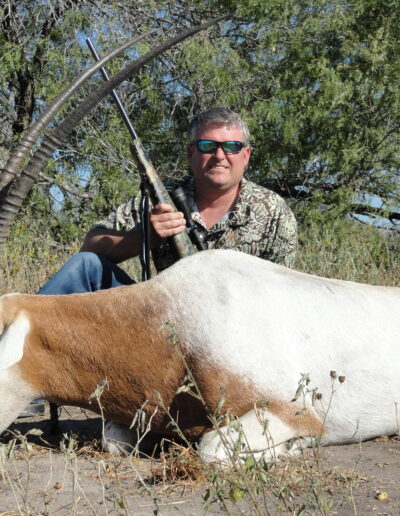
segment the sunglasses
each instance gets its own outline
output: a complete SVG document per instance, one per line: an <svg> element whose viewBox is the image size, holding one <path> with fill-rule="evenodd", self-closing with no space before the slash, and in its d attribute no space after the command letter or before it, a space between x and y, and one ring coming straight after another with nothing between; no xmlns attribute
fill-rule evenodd
<svg viewBox="0 0 400 516"><path fill-rule="evenodd" d="M226 154L235 154L239 153L244 146L244 143L237 141L231 141L219 142L211 140L202 139L191 143L195 144L198 150L202 153L213 154L220 146Z"/></svg>

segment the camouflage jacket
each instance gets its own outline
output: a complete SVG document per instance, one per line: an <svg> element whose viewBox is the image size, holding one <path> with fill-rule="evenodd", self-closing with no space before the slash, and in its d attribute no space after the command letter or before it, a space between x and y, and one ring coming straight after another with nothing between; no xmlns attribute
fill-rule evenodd
<svg viewBox="0 0 400 516"><path fill-rule="evenodd" d="M170 192L181 186L185 191L189 202L191 206L192 218L200 231L204 233L209 249L231 249L254 255L289 267L293 267L297 245L297 225L294 215L283 199L276 193L243 178L240 192L233 209L221 220L209 229L205 227L194 201L194 181L190 175L182 179L167 183L166 187ZM140 223L139 210L140 197L135 197L128 202L120 206L105 220L99 221L94 227L100 227L117 230L129 230ZM168 238L161 246L153 251L153 259L157 271L161 271L173 264L178 259L172 244Z"/></svg>

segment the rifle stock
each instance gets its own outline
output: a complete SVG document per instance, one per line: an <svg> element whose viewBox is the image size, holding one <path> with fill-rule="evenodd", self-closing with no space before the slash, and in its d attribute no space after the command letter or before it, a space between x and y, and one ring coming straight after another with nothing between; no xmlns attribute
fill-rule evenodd
<svg viewBox="0 0 400 516"><path fill-rule="evenodd" d="M171 205L176 210L175 204L157 173L146 152L140 139L136 138L131 143L131 152L137 164L145 175L151 188L152 200L154 204L159 203L165 203ZM187 231L182 232L172 237L176 249L180 258L194 254L197 252L188 235Z"/></svg>

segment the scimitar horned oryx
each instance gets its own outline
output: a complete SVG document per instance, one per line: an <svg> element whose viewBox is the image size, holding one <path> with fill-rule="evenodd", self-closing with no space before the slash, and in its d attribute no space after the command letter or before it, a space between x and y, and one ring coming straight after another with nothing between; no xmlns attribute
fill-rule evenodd
<svg viewBox="0 0 400 516"><path fill-rule="evenodd" d="M348 443L396 433L399 427L397 406L400 396L400 320L395 314L400 311L400 288L373 286L312 276L239 252L224 250L202 251L181 260L151 280L130 286L92 293L61 296L5 295L0 300L0 430L5 429L29 401L39 396L60 404L75 405L99 412L101 406L105 417L126 429L119 436L126 442L132 441L136 428L129 432L128 428L140 410L154 433L176 435L171 416L186 437L198 441L202 460L228 462L232 456L245 458L250 453L269 460L302 446ZM100 399L91 397L100 384L104 386ZM212 428L213 417L220 421L220 428Z"/></svg>

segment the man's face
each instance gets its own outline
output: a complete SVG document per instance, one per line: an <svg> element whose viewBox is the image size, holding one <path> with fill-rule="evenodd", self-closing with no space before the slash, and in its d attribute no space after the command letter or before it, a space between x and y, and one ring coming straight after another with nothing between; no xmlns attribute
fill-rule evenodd
<svg viewBox="0 0 400 516"><path fill-rule="evenodd" d="M250 147L245 147L237 154L226 154L220 145L214 153L202 153L197 149L196 145L189 145L187 149L187 154L196 184L197 189L208 188L206 189L228 190L239 185L250 157ZM197 131L195 140L205 139L219 142L232 141L244 142L244 137L241 129L237 127L218 124L208 124L200 127Z"/></svg>

